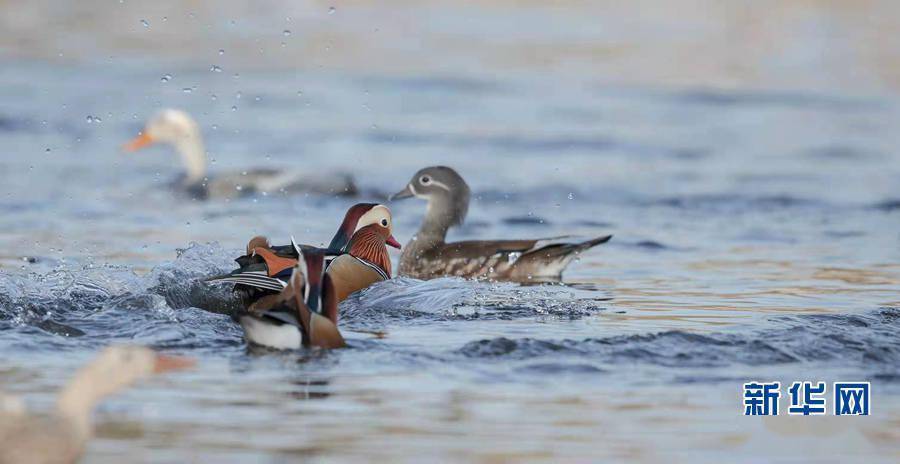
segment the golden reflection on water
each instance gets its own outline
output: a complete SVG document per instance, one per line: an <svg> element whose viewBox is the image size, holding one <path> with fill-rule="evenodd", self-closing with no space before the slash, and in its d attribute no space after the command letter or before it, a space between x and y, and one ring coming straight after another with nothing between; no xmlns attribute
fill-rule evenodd
<svg viewBox="0 0 900 464"><path fill-rule="evenodd" d="M803 259L765 259L754 256L768 254L756 246L729 250L735 254L730 258L668 260L657 276L629 277L630 268L598 254L590 256L581 265L616 278L580 278L576 280L608 291L612 297L607 309L597 316L603 323L636 330L650 326L660 330L708 330L718 327L744 323L759 316L781 314L847 313L882 306L895 306L900 285L900 265L879 263L864 267L828 267Z"/></svg>

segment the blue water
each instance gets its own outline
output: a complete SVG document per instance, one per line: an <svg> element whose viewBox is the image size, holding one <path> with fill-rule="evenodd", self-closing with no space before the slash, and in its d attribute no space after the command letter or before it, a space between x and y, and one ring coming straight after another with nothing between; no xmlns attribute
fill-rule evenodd
<svg viewBox="0 0 900 464"><path fill-rule="evenodd" d="M809 90L725 90L701 86L602 84L588 76L553 77L513 72L495 76L448 72L394 75L362 71L254 69L217 73L200 66L102 60L86 63L6 57L0 69L0 389L23 394L38 411L49 407L53 391L98 348L112 342L139 343L198 358L196 370L152 381L105 403L98 414L98 437L88 450L89 462L251 461L372 459L395 460L426 454L436 460L526 459L581 462L598 458L719 460L724 456L886 460L898 453L897 421L900 416L900 227L900 114L895 97ZM248 351L229 315L236 306L227 289L202 284L200 278L227 270L253 234L324 245L353 199L279 194L206 202L188 201L165 188L181 172L174 153L162 147L128 155L118 150L154 111L171 105L192 112L203 129L214 171L256 166L350 170L369 200L383 201L422 166L447 163L466 177L474 192L469 218L451 239L615 234L614 240L587 253L570 267L562 284L533 286L445 279L426 282L403 278L375 285L341 305L341 323L350 345L347 350L277 354ZM872 382L875 416L857 422L768 422L740 417L740 385L747 380L863 380ZM418 227L425 205L409 200L392 205L396 237L405 243Z"/></svg>

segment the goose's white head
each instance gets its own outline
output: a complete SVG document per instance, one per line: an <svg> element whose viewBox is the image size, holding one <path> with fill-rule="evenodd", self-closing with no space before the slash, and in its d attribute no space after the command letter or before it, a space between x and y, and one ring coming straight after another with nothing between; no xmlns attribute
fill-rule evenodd
<svg viewBox="0 0 900 464"><path fill-rule="evenodd" d="M206 156L198 124L190 115L183 111L175 109L166 109L159 112L148 120L142 132L123 147L126 151L136 151L156 143L163 143L174 147L181 157L187 171L190 180L197 180L202 179L205 172Z"/></svg>

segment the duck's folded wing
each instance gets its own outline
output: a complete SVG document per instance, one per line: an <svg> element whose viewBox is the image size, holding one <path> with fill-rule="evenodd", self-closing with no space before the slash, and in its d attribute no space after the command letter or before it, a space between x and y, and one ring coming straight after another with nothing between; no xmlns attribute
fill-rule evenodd
<svg viewBox="0 0 900 464"><path fill-rule="evenodd" d="M610 240L611 234L586 241L572 241L571 236L565 236L526 240L466 241L449 243L431 251L423 258L432 267L431 272L438 275L447 275L468 276L510 272L512 267L517 264L521 267L527 263L533 269L525 273L532 275L558 274L579 252Z"/></svg>
<svg viewBox="0 0 900 464"><path fill-rule="evenodd" d="M496 256L517 258L526 254L556 249L589 248L609 241L612 236L608 235L585 241L572 241L573 236L559 236L528 240L506 240L468 241L454 242L445 244L438 252L449 258L471 258Z"/></svg>

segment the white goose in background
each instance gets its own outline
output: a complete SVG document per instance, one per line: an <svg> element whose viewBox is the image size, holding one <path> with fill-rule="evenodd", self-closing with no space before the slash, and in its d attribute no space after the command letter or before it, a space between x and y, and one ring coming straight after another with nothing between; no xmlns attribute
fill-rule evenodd
<svg viewBox="0 0 900 464"><path fill-rule="evenodd" d="M180 156L186 172L174 185L196 199L223 198L251 195L262 192L270 194L299 192L336 195L356 195L357 189L351 176L345 173L318 172L313 170L301 172L271 168L252 168L238 172L207 174L207 158L201 133L198 125L194 119L184 111L173 109L164 109L148 120L143 131L123 147L128 151L135 151L156 143L164 143L172 146Z"/></svg>
<svg viewBox="0 0 900 464"><path fill-rule="evenodd" d="M60 392L57 398L56 409L51 416L41 417L30 415L19 398L0 395L0 464L65 464L77 462L93 434L91 415L95 407L102 399L154 374L190 367L194 362L186 358L161 355L148 348L135 346L113 346L105 349L92 361L81 369Z"/></svg>

